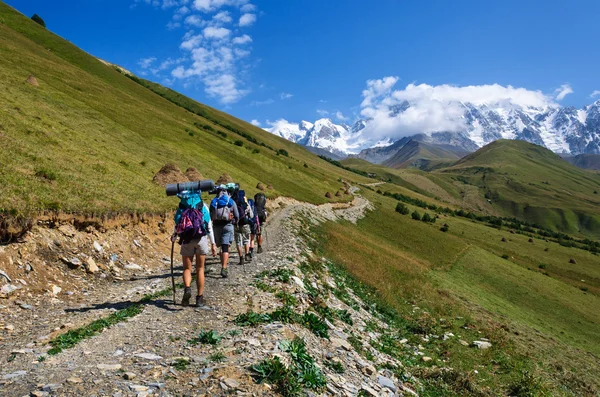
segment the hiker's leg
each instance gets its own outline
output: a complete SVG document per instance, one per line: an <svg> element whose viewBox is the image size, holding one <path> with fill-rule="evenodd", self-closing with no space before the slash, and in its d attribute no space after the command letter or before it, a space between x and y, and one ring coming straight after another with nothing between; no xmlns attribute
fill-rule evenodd
<svg viewBox="0 0 600 397"><path fill-rule="evenodd" d="M197 277L196 281L197 287L197 296L202 296L204 292L205 279L204 270L205 265L206 255L196 255L196 269Z"/></svg>
<svg viewBox="0 0 600 397"><path fill-rule="evenodd" d="M192 275L192 257L186 256L182 256L183 268L183 278L184 286L185 288L189 288L191 284Z"/></svg>
<svg viewBox="0 0 600 397"><path fill-rule="evenodd" d="M221 260L222 268L226 269L228 264L229 256L229 246L228 244L224 244L222 245Z"/></svg>

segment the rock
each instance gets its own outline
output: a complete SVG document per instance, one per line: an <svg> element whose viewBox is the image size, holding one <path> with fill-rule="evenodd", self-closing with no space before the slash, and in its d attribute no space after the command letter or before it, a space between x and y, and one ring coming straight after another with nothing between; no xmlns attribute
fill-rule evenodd
<svg viewBox="0 0 600 397"><path fill-rule="evenodd" d="M74 384L78 384L83 383L83 380L80 378L74 377L72 377L65 380L69 383Z"/></svg>
<svg viewBox="0 0 600 397"><path fill-rule="evenodd" d="M18 306L21 306L19 307L25 310L33 310L34 308L33 306L29 304L22 303Z"/></svg>
<svg viewBox="0 0 600 397"><path fill-rule="evenodd" d="M353 349L351 344L348 342L342 339L334 337L332 337L331 340L331 345L335 348L340 348L340 347L347 351L351 351Z"/></svg>
<svg viewBox="0 0 600 397"><path fill-rule="evenodd" d="M226 378L224 381L225 384L230 388L235 389L239 387L240 385L239 381L235 380L237 379L230 378Z"/></svg>
<svg viewBox="0 0 600 397"><path fill-rule="evenodd" d="M265 185L261 183L259 183L256 185L256 189L257 189L261 191L265 191L266 189Z"/></svg>
<svg viewBox="0 0 600 397"><path fill-rule="evenodd" d="M367 385L363 384L361 386L361 391L365 392L362 394L368 396L373 397L379 397L379 393L372 388Z"/></svg>
<svg viewBox="0 0 600 397"><path fill-rule="evenodd" d="M54 285L52 287L52 294L55 295L59 294L62 290L62 288L58 286Z"/></svg>
<svg viewBox="0 0 600 397"><path fill-rule="evenodd" d="M482 350L492 347L492 345L490 342L484 341L474 341L473 344L473 346L478 348Z"/></svg>
<svg viewBox="0 0 600 397"><path fill-rule="evenodd" d="M119 364L98 364L97 367L98 369L103 370L119 370L123 367Z"/></svg>
<svg viewBox="0 0 600 397"><path fill-rule="evenodd" d="M11 373L7 374L6 374L2 376L2 379L7 380L17 378L23 376L27 374L27 371L22 370Z"/></svg>
<svg viewBox="0 0 600 397"><path fill-rule="evenodd" d="M445 333L442 338L444 341L450 339L448 338L454 337L454 334L450 332L446 333Z"/></svg>
<svg viewBox="0 0 600 397"><path fill-rule="evenodd" d="M148 386L140 385L129 385L129 388L133 391L139 392L143 391L147 391L149 388Z"/></svg>
<svg viewBox="0 0 600 397"><path fill-rule="evenodd" d="M9 283L13 282L12 281L10 277L9 277L7 273L6 273L2 270L0 270L0 276L4 277L8 282Z"/></svg>
<svg viewBox="0 0 600 397"><path fill-rule="evenodd" d="M427 356L423 356L422 359L423 362L427 362L432 361L432 358Z"/></svg>
<svg viewBox="0 0 600 397"><path fill-rule="evenodd" d="M37 390L36 391L32 391L30 394L30 396L35 397L45 397L50 395L50 393L45 391Z"/></svg>
<svg viewBox="0 0 600 397"><path fill-rule="evenodd" d="M569 260L570 265L571 264L577 264L577 261L575 259L571 258Z"/></svg>
<svg viewBox="0 0 600 397"><path fill-rule="evenodd" d="M65 263L70 267L74 268L78 268L82 265L82 261L78 258L74 257L69 259L63 257L62 259L64 263Z"/></svg>
<svg viewBox="0 0 600 397"><path fill-rule="evenodd" d="M396 386L392 380L384 376L378 376L378 383L380 386L388 389L395 393L397 390Z"/></svg>
<svg viewBox="0 0 600 397"><path fill-rule="evenodd" d="M123 374L124 379L128 380L132 380L135 379L137 375L135 373L131 372L127 372Z"/></svg>
<svg viewBox="0 0 600 397"><path fill-rule="evenodd" d="M45 384L47 385L43 385L41 389L46 392L55 392L61 386L58 384Z"/></svg>
<svg viewBox="0 0 600 397"><path fill-rule="evenodd" d="M152 353L137 353L139 354L134 354L134 356L148 360L159 360L163 358L163 357L160 356Z"/></svg>
<svg viewBox="0 0 600 397"><path fill-rule="evenodd" d="M404 344L408 343L408 339L405 338L399 341L400 344Z"/></svg>
<svg viewBox="0 0 600 397"><path fill-rule="evenodd" d="M87 273L93 274L100 270L99 269L94 260L92 257L88 257L86 261L86 269Z"/></svg>
<svg viewBox="0 0 600 397"><path fill-rule="evenodd" d="M463 340L459 340L459 343L464 346L469 346L469 343Z"/></svg>
<svg viewBox="0 0 600 397"><path fill-rule="evenodd" d="M141 243L137 240L133 240L134 245L139 248L143 248L142 247Z"/></svg>
<svg viewBox="0 0 600 397"><path fill-rule="evenodd" d="M333 196L331 192L326 192L325 197L330 199L334 197Z"/></svg>
<svg viewBox="0 0 600 397"><path fill-rule="evenodd" d="M14 325L10 324L6 324L8 325L5 325L4 329L7 331L13 331L15 329Z"/></svg>
<svg viewBox="0 0 600 397"><path fill-rule="evenodd" d="M93 244L94 249L99 253L102 253L103 251L103 247L96 241L94 241Z"/></svg>
<svg viewBox="0 0 600 397"><path fill-rule="evenodd" d="M126 265L125 264L124 269L129 270L143 270L143 268L139 265L134 263L130 263Z"/></svg>
<svg viewBox="0 0 600 397"><path fill-rule="evenodd" d="M3 294L8 295L20 288L11 284L6 284L5 286L4 284L0 290L0 292Z"/></svg>
<svg viewBox="0 0 600 397"><path fill-rule="evenodd" d="M33 75L29 75L27 79L26 80L27 83L38 88L39 84L36 77Z"/></svg>
<svg viewBox="0 0 600 397"><path fill-rule="evenodd" d="M361 368L361 370L365 375L370 376L374 375L377 371L375 367L372 365L367 363L366 365Z"/></svg>
<svg viewBox="0 0 600 397"><path fill-rule="evenodd" d="M303 281L299 278L296 276L292 276L291 278L294 283L300 288L303 290L305 290L305 286Z"/></svg>

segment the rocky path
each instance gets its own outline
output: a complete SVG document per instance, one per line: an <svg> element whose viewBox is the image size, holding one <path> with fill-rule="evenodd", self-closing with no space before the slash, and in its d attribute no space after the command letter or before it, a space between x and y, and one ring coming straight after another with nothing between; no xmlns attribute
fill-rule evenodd
<svg viewBox="0 0 600 397"><path fill-rule="evenodd" d="M352 326L339 320L325 320L329 329L329 339L317 336L304 326L296 323L268 322L252 327L238 327L233 320L240 314L248 312L267 313L283 306L279 294L284 292L294 297L294 310L299 313L308 311L313 303L306 290L320 291L322 282L337 289L335 278L302 272L299 266L312 255L297 231L303 228L303 218L317 222L342 218L355 222L371 207L366 199L356 196L352 204L316 206L282 198L275 200L266 231L266 250L243 269L237 264L237 256L231 259L229 279L218 277L219 268L216 258L209 258L206 288L207 307L199 309L172 305L171 295L142 304L142 313L114 325L56 355L48 355L48 340L69 330L81 327L140 300L143 295L170 287L169 267L162 235L144 248L147 272L125 265L117 277L96 280L86 285L87 290L73 298L63 292L45 295L33 305L26 302L36 299L32 295L13 301L0 300L3 328L1 349L0 395L13 396L83 395L90 396L160 396L275 395L274 385L256 383L251 377L250 367L268 357L278 356L287 359L280 342L298 337L305 339L309 352L328 380L326 388L309 392L315 395L392 395L396 393L411 393L386 370L376 371L375 364L401 365L370 347L366 341L378 335L367 331L366 322L382 323L356 304L354 309L328 293L327 304L333 310L346 310L354 321ZM285 268L295 275L285 282L266 275L257 288L256 276L262 272ZM192 342L201 330L214 330L220 339L215 345ZM355 349L357 340L361 339L373 362L364 359ZM333 369L337 365L345 368L343 375ZM360 300L349 291L349 296L356 301ZM351 334L356 344L348 343Z"/></svg>

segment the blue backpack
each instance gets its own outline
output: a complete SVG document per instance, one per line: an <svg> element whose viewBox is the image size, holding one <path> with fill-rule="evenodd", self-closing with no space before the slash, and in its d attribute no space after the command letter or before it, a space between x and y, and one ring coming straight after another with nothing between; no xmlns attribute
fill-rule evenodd
<svg viewBox="0 0 600 397"><path fill-rule="evenodd" d="M211 202L210 209L210 216L214 223L220 224L224 224L232 222L234 217L233 205L235 205L234 201L233 201L225 191L221 191L218 196L214 198Z"/></svg>
<svg viewBox="0 0 600 397"><path fill-rule="evenodd" d="M200 195L197 193L184 192L179 194L180 200L179 207L175 215L176 233L180 238L180 242L185 244L195 239L201 238L207 234L210 217L203 204Z"/></svg>

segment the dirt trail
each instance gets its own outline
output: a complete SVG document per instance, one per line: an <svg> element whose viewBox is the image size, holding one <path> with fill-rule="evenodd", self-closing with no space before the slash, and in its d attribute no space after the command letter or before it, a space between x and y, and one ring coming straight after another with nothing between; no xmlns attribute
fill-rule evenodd
<svg viewBox="0 0 600 397"><path fill-rule="evenodd" d="M280 305L277 299L252 285L255 275L264 270L284 266L297 270L300 259L306 248L295 234L294 217L300 212L320 221L343 219L355 222L371 207L371 202L357 195L354 201L347 205L329 204L317 206L281 197L269 203L272 212L266 228L266 250L243 269L238 264L237 254L230 259L230 277L224 280L218 276L220 267L216 258L208 258L206 289L207 307L199 309L173 305L170 296L153 300L144 305L142 314L106 329L101 333L53 356L46 355L48 339L69 329L80 327L139 300L142 295L170 287L170 273L164 245L154 248L154 269L140 275L123 270L124 281L104 280L91 284L86 292L79 295L79 302L64 295L62 300L55 297L44 299L32 308L19 301L0 306L3 324L12 324L3 331L0 359L4 360L0 374L0 394L9 396L38 395L140 396L155 395L228 395L234 388L239 395L274 395L267 386L254 384L247 368L278 348L275 340L307 331L301 326L269 324L261 328L238 328L231 320L250 308L257 311L271 310ZM193 346L186 342L197 335L200 329L215 329L225 336L219 347ZM299 295L304 289L301 281L285 287ZM183 356L186 368L170 365ZM223 355L224 362L217 362L215 354ZM314 341L318 356L321 341ZM239 335L226 333L234 329L239 329Z"/></svg>

